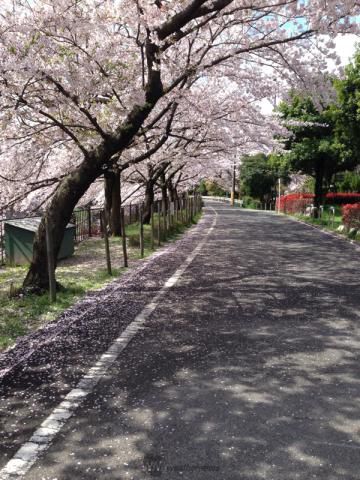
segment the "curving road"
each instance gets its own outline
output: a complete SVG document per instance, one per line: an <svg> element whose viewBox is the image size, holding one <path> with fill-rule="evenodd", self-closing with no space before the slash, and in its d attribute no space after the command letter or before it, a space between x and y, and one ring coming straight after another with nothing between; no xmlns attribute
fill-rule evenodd
<svg viewBox="0 0 360 480"><path fill-rule="evenodd" d="M222 204L208 203L201 223L192 229L192 233L171 248L166 260L161 257L144 270L127 293L127 312L128 324L157 293L171 275L173 279L153 305L143 326L134 334L126 348L111 363L105 374L24 477L30 480L50 479L139 480L156 478L210 480L288 480L292 479L355 480L360 479L360 322L360 252L355 246L304 225L270 213L241 211ZM9 383L3 393L8 417L16 407L20 418L32 428L24 431L18 421L18 434L11 431L11 422L4 422L9 440L3 452L3 466L66 393L64 373L62 388L54 388L54 403L47 403L37 390L52 392L48 375L37 381L31 365L17 373L17 380ZM102 351L121 333L113 325L119 325L124 291L116 291L111 299L114 308L102 312L102 329L108 322L115 334L104 341ZM70 389L92 363L90 354L93 337L89 334L83 358L84 365L76 377L67 381ZM36 421L19 394L26 389L26 399L35 398ZM144 297L140 306L130 309L134 290ZM70 366L81 360L68 351ZM201 242L201 248L185 263L192 251ZM64 361L60 364L64 371L72 370ZM47 360L51 372L51 348ZM99 347L93 357L94 362L101 352ZM179 266L184 271L172 276Z"/></svg>

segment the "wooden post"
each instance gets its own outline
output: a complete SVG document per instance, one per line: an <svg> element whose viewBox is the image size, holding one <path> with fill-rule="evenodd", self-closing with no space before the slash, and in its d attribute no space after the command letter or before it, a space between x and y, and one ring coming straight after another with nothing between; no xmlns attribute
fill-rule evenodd
<svg viewBox="0 0 360 480"><path fill-rule="evenodd" d="M158 245L159 247L161 244L161 203L158 201L157 209L158 215L157 231L157 235Z"/></svg>
<svg viewBox="0 0 360 480"><path fill-rule="evenodd" d="M122 236L122 241L123 255L123 259L124 267L128 267L127 247L126 246L126 233L125 220L124 209L122 206L121 211L121 216Z"/></svg>
<svg viewBox="0 0 360 480"><path fill-rule="evenodd" d="M154 250L155 238L155 232L154 215L154 204L152 204L151 207L151 249Z"/></svg>
<svg viewBox="0 0 360 480"><path fill-rule="evenodd" d="M112 275L111 262L110 253L109 240L108 236L107 225L106 216L104 211L102 211L100 215L101 215L101 221L103 226L103 230L105 247L106 260L107 266L107 270L109 275Z"/></svg>
<svg viewBox="0 0 360 480"><path fill-rule="evenodd" d="M140 229L139 233L140 241L140 253L142 259L144 256L144 235L143 216L143 205L142 203L139 207L139 223Z"/></svg>
<svg viewBox="0 0 360 480"><path fill-rule="evenodd" d="M11 298L15 297L15 290L16 290L14 286L14 284L12 281L10 284L9 294L9 298Z"/></svg>
<svg viewBox="0 0 360 480"><path fill-rule="evenodd" d="M55 270L54 251L53 244L53 240L51 228L48 218L47 217L45 222L46 232L46 238L47 260L48 267L49 287L49 296L50 302L56 302L56 287Z"/></svg>

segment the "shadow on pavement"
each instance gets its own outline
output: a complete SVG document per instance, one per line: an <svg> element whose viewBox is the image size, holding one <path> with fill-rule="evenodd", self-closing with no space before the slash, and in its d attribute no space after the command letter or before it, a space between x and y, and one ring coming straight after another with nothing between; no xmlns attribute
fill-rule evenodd
<svg viewBox="0 0 360 480"><path fill-rule="evenodd" d="M360 262L353 247L286 219L258 213L236 212L226 209L221 212L217 227L204 248L157 310L143 331L137 336L85 404L69 423L44 458L31 472L28 478L89 479L197 479L280 480L301 479L354 480L359 478L360 460L359 306L360 296L358 277Z"/></svg>

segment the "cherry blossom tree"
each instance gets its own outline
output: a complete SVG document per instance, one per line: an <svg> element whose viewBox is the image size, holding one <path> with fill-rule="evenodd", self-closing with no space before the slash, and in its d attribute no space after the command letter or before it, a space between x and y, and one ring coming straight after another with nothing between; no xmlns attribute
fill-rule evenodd
<svg viewBox="0 0 360 480"><path fill-rule="evenodd" d="M55 243L55 254L59 249L65 227L76 204L95 180L118 165L134 164L145 161L167 141L168 135L155 136L142 153L139 140L162 123L168 124L180 104L185 102L186 92L210 80L219 88L228 88L231 83L246 100L248 90L262 98L265 89L270 92L277 77L307 89L312 89L315 70L321 70L332 45L323 42L319 34L332 36L339 32L353 32L357 29L351 19L358 13L357 1L344 2L315 0L301 3L294 0L267 2L259 0L186 0L179 2L160 0L155 1L129 0L12 0L11 5L3 9L0 20L0 85L0 120L2 135L1 157L2 177L8 181L34 179L38 182L55 186L34 242L34 257L24 284L26 288L42 290L48 286L45 237L45 218L50 223Z"/></svg>
<svg viewBox="0 0 360 480"><path fill-rule="evenodd" d="M145 152L149 142L159 145L159 149L146 160L140 163L134 163L127 171L123 170L126 181L143 185L145 198L144 221L149 223L152 204L154 200L156 190L160 190L164 201L164 207L168 206L168 196L171 202L176 202L178 189L192 187L205 177L216 176L237 161L240 155L249 149L270 150L274 145L274 133L285 134L286 129L281 127L276 118L266 117L260 113L255 101L260 98L249 90L240 100L232 88L220 89L215 78L215 86L211 79L207 77L207 81L187 91L182 96L182 102L178 104L170 123L163 124L163 129L154 129L146 139L146 145L137 144L135 147ZM166 142L160 143L158 139L166 133ZM122 157L123 162L131 152L130 148ZM128 163L124 162L119 168L123 168Z"/></svg>

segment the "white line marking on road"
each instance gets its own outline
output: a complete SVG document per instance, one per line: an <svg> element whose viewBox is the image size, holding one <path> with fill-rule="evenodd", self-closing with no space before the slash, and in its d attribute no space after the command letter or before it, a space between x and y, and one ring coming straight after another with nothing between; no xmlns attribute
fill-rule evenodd
<svg viewBox="0 0 360 480"><path fill-rule="evenodd" d="M141 267L134 270L126 272L124 277L121 278L121 282L117 287L116 285L119 279L114 280L103 287L92 291L92 293L100 293L109 289L111 290L103 296L103 301L104 301L112 297L118 291L125 287L123 281L127 282L131 281L134 274L137 275L142 271L150 264L160 257L167 254L168 250L172 245L170 244L155 252L148 259L143 259L143 263ZM85 311L79 315L75 315L74 319L70 322L65 322L64 325L53 334L46 338L45 343L51 343L75 322L79 322L84 316L94 312L97 308L97 303L93 306L85 306ZM26 361L39 349L44 345L44 342L38 343L35 342L35 346L27 350L25 354L20 357L19 361L3 369L0 369L0 381L9 374L17 367ZM56 322L52 322L45 326L43 330L48 330L56 326ZM79 303L87 302L89 298L85 296ZM79 306L76 303L72 308Z"/></svg>
<svg viewBox="0 0 360 480"><path fill-rule="evenodd" d="M165 283L161 289L150 302L143 309L112 344L108 349L80 380L75 388L68 393L64 399L42 423L27 442L21 446L14 456L4 467L0 472L0 480L11 480L25 475L51 443L74 412L91 392L125 348L143 326L145 322L157 307L160 299L164 296L166 292L176 284L187 268L193 261L206 242L208 237L214 229L217 221L217 213L214 209L215 216L211 226L203 239L175 272Z"/></svg>
<svg viewBox="0 0 360 480"><path fill-rule="evenodd" d="M358 450L360 450L360 446L359 445L355 445L340 443L329 442L323 441L312 441L312 443L323 446L326 446L344 448Z"/></svg>

